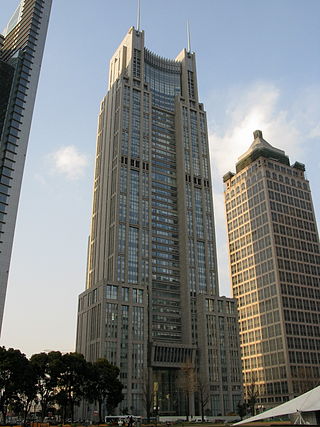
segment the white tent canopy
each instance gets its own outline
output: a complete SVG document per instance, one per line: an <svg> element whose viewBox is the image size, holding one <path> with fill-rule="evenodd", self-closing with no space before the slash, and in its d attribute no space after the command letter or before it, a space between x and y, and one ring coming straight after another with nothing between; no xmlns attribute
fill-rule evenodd
<svg viewBox="0 0 320 427"><path fill-rule="evenodd" d="M292 414L297 413L313 411L320 411L320 386L317 387L287 402L269 410L257 415L246 419L234 424L234 425L238 425L252 422L273 417Z"/></svg>

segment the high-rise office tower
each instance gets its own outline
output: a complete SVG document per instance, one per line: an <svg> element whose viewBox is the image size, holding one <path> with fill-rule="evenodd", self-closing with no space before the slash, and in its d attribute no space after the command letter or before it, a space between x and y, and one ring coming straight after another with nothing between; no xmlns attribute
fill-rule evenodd
<svg viewBox="0 0 320 427"><path fill-rule="evenodd" d="M10 262L20 191L26 153L35 99L39 75L52 0L22 0L7 26L0 36L0 331L3 316Z"/></svg>
<svg viewBox="0 0 320 427"><path fill-rule="evenodd" d="M174 61L163 58L153 53L144 46L144 32L131 28L111 59L109 77L109 90L102 102L99 116L91 232L89 243L86 291L79 296L77 351L83 353L91 361L103 356L120 367L120 378L125 387L122 407L139 414L144 412L145 391L153 395L152 408L162 414L186 414L185 402L189 400L191 413L199 413L200 399L199 384L203 384L209 399L206 409L210 414L227 413L234 410L241 397L241 382L240 351L238 347L236 310L234 300L219 296L218 288L211 181L206 118L203 106L199 101L194 53L183 50Z"/></svg>
<svg viewBox="0 0 320 427"><path fill-rule="evenodd" d="M269 407L298 395L320 383L320 269L319 240L309 184L305 176L305 166L297 162L291 166L285 152L272 146L264 140L261 131L254 131L254 140L248 151L238 159L235 174L230 172L224 176L226 213L227 217L230 259L233 294L238 303L245 395L254 394L260 406Z"/></svg>

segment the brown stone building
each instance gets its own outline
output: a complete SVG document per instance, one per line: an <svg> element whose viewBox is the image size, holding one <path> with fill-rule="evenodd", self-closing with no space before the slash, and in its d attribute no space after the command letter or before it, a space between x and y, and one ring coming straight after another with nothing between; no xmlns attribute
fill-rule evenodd
<svg viewBox="0 0 320 427"><path fill-rule="evenodd" d="M263 139L262 131L254 131L254 140L248 151L238 159L235 174L230 172L224 176L226 213L227 217L231 274L233 294L238 304L245 393L247 397L251 390L257 398L259 406L268 407L287 400L319 384L320 376L320 269L319 240L309 184L305 176L305 166L297 162L291 165L284 151L275 148Z"/></svg>

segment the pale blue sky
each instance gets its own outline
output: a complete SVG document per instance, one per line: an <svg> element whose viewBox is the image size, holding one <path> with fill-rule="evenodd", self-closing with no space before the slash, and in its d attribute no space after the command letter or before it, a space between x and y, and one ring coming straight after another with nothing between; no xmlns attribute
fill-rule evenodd
<svg viewBox="0 0 320 427"><path fill-rule="evenodd" d="M109 59L131 25L136 25L137 0L53 0L53 5L26 164L17 224L2 334L0 344L19 348L29 355L48 349L74 351L78 293L84 291L87 237L89 232L96 126L100 100L105 95ZM192 50L196 51L200 96L208 115L214 182L221 294L230 295L221 176L234 167L236 160L251 144L253 130L262 129L266 140L273 145L286 150L292 163L297 160L305 163L313 192L313 197L318 219L320 215L319 171L320 167L320 64L319 55L320 25L320 2L316 0L142 0L142 27L145 31L147 47L162 56L173 58L186 46L186 21L190 21ZM18 0L0 0L0 26L2 30L18 4Z"/></svg>

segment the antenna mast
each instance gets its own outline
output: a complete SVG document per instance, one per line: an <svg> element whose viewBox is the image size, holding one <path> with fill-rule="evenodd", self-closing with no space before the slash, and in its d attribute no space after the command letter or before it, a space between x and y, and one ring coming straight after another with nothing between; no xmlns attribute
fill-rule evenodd
<svg viewBox="0 0 320 427"><path fill-rule="evenodd" d="M187 49L188 53L191 53L191 39L190 32L189 21L187 21L187 37L188 45Z"/></svg>
<svg viewBox="0 0 320 427"><path fill-rule="evenodd" d="M139 0L138 1L137 18L137 29L140 33L141 21L141 1Z"/></svg>

